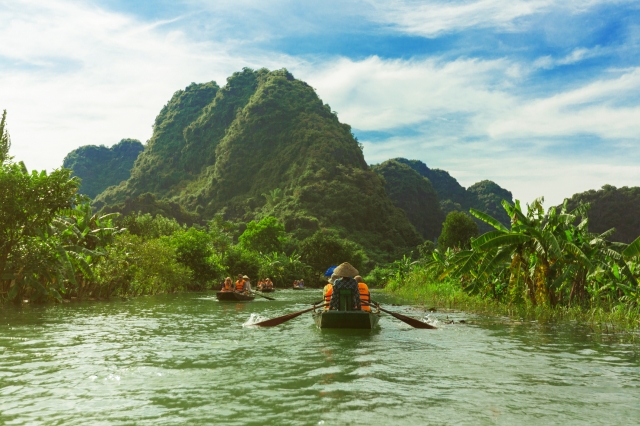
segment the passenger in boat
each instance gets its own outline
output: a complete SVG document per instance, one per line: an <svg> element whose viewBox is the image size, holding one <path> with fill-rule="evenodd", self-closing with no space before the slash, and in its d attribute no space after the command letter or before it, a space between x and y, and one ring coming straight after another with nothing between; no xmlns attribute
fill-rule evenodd
<svg viewBox="0 0 640 426"><path fill-rule="evenodd" d="M244 278L242 274L238 274L237 280L235 284L235 289L233 289L237 292L241 292L241 293L245 291L245 283Z"/></svg>
<svg viewBox="0 0 640 426"><path fill-rule="evenodd" d="M252 291L249 277L246 275L243 276L244 284L244 293L251 293L251 291Z"/></svg>
<svg viewBox="0 0 640 426"><path fill-rule="evenodd" d="M226 277L221 291L226 292L232 292L233 290L233 283L231 277Z"/></svg>
<svg viewBox="0 0 640 426"><path fill-rule="evenodd" d="M298 284L299 288L304 288L304 280L302 279L300 280L299 280Z"/></svg>
<svg viewBox="0 0 640 426"><path fill-rule="evenodd" d="M329 305L333 291L333 284L335 280L339 278L337 275L333 274L332 275L328 280L328 284L325 285L323 289L323 294L324 302L325 306L324 309L327 310L329 309Z"/></svg>
<svg viewBox="0 0 640 426"><path fill-rule="evenodd" d="M354 278L357 283L358 283L358 287L359 295L361 303L361 309L364 311L370 312L371 310L369 304L371 301L370 293L367 285L364 281L362 277L357 274ZM362 302L367 302L363 304Z"/></svg>
<svg viewBox="0 0 640 426"><path fill-rule="evenodd" d="M293 288L299 288L298 281L296 280L294 280L293 284Z"/></svg>
<svg viewBox="0 0 640 426"><path fill-rule="evenodd" d="M269 279L271 278L266 278L266 280L265 284L267 289L273 289L273 282Z"/></svg>
<svg viewBox="0 0 640 426"><path fill-rule="evenodd" d="M259 291L263 290L264 286L264 282L263 280L259 280L257 286L257 290Z"/></svg>
<svg viewBox="0 0 640 426"><path fill-rule="evenodd" d="M335 275L339 278L334 281L332 295L330 301L330 310L339 310L340 304L340 290L345 289L351 290L352 297L353 309L357 310L361 309L360 297L357 283L353 277L358 275L358 270L347 262L344 262L335 269L333 273Z"/></svg>

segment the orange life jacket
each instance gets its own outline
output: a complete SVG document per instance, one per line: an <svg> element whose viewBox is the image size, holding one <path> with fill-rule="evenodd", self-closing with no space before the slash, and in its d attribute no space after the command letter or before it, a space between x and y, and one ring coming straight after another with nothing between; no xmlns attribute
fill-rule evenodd
<svg viewBox="0 0 640 426"><path fill-rule="evenodd" d="M232 291L232 285L234 284L225 282L224 285L223 291Z"/></svg>
<svg viewBox="0 0 640 426"><path fill-rule="evenodd" d="M324 300L325 304L330 303L331 298L333 291L333 285L330 283L323 288ZM325 310L327 310L330 308L326 305Z"/></svg>
<svg viewBox="0 0 640 426"><path fill-rule="evenodd" d="M235 291L239 292L243 292L244 290L244 280L237 280L235 284Z"/></svg>
<svg viewBox="0 0 640 426"><path fill-rule="evenodd" d="M358 283L358 289L360 294L361 306L361 310L365 311L370 312L371 310L370 306L363 303L361 302L365 302L370 303L370 295L368 287L365 283Z"/></svg>

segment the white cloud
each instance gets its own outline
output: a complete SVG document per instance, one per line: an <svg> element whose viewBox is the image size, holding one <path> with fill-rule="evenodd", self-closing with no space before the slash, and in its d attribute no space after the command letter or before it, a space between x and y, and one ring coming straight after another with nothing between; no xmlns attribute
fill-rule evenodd
<svg viewBox="0 0 640 426"><path fill-rule="evenodd" d="M0 108L8 109L8 126L13 139L12 155L26 162L28 167L40 169L58 167L68 151L85 144L113 144L125 137L138 138L144 142L151 134L151 126L156 115L174 92L194 81L201 82L215 80L222 85L227 76L245 66L261 66L279 63L279 55L244 57L230 53L234 46L212 42L193 42L181 31L173 29L164 22L142 22L128 16L73 2L58 0L27 0L19 2L5 2L0 10L0 40L11 40L0 44Z"/></svg>
<svg viewBox="0 0 640 426"><path fill-rule="evenodd" d="M597 57L609 52L609 49L604 49L599 46L590 49L584 48L577 48L567 55L561 58L554 58L548 55L539 58L532 63L532 70L541 69L551 69L558 66L571 65L587 59Z"/></svg>
<svg viewBox="0 0 640 426"><path fill-rule="evenodd" d="M382 60L376 56L360 61L341 59L318 68L301 70L304 77L339 114L341 120L363 130L382 130L416 124L450 114L476 114L487 109L502 109L508 106L510 96L496 89L504 85L509 64L502 60L487 61L471 59L463 59L447 62L436 59L419 60Z"/></svg>
<svg viewBox="0 0 640 426"><path fill-rule="evenodd" d="M127 136L147 140L154 118L173 93L191 83L215 80L222 85L228 75L244 66L276 68L287 67L318 90L319 96L339 113L340 120L359 130L406 134L375 143L362 137L368 161L379 162L391 157L403 156L425 160L429 166L447 169L467 187L480 179L493 179L525 201L544 194L555 203L570 194L609 183L620 186L638 183L640 174L632 148L623 159L616 151L603 156L603 146L579 159L549 153L583 134L598 136L606 146L636 145L640 131L640 67L609 71L586 84L541 97L524 85L540 64L523 63L509 58L488 60L469 58L446 60L441 57L404 60L388 60L373 56L362 60L331 58L301 59L262 50L250 51L251 42L193 41L187 16L183 21L146 22L127 15L64 0L0 2L0 40L12 40L0 45L0 109L7 108L13 145L11 154L36 169L59 167L65 154L83 144L112 144ZM549 59L550 67L579 61L602 51L577 48L565 57ZM476 2L485 9L496 2Z"/></svg>
<svg viewBox="0 0 640 426"><path fill-rule="evenodd" d="M578 13L586 11L596 5L604 3L618 3L629 2L622 0L568 0L561 2L550 0L459 0L455 1L431 0L424 1L414 0L372 0L371 3L375 6L376 12L372 15L372 19L392 25L399 30L408 33L428 37L436 37L444 33L472 28L498 28L504 30L513 31L518 29L518 20L536 14L557 10L564 10L568 13Z"/></svg>
<svg viewBox="0 0 640 426"><path fill-rule="evenodd" d="M617 78L598 80L583 87L536 100L524 100L493 119L487 130L489 136L493 138L545 136L560 136L584 134L594 135L607 139L637 139L640 135L640 67L626 71Z"/></svg>

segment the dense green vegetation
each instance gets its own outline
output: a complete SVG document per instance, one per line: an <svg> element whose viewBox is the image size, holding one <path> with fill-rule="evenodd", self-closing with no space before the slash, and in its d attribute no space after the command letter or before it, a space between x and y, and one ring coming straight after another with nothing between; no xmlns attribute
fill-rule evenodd
<svg viewBox="0 0 640 426"><path fill-rule="evenodd" d="M405 164L430 181L437 194L442 211L445 215L453 211L466 213L472 208L493 216L506 226L509 222L509 218L501 207L502 200L513 202L511 192L507 191L492 181L484 180L473 185L466 189L459 184L448 172L438 169L431 169L425 164L418 160L409 160L402 158L396 158L395 161ZM479 220L475 220L481 232L488 232L491 227Z"/></svg>
<svg viewBox="0 0 640 426"><path fill-rule="evenodd" d="M393 204L405 211L409 220L425 239L434 240L438 237L444 216L441 210L437 195L430 181L422 176L409 166L396 160L389 160L371 168L385 179L385 189Z"/></svg>
<svg viewBox="0 0 640 426"><path fill-rule="evenodd" d="M469 216L461 212L452 211L447 216L443 225L441 234L438 240L438 248L443 251L450 249L469 249L470 245L471 239L478 236L478 226Z"/></svg>
<svg viewBox="0 0 640 426"><path fill-rule="evenodd" d="M115 185L130 178L130 172L137 157L143 150L143 146L137 139L124 139L110 148L104 146L86 145L71 152L64 158L63 167L73 170L73 175L79 177L82 182L79 192L93 198L110 186Z"/></svg>
<svg viewBox="0 0 640 426"><path fill-rule="evenodd" d="M589 214L589 225L593 232L601 233L615 227L615 231L611 236L611 240L631 243L640 233L640 199L640 187L625 187L619 188L609 185L605 185L599 190L592 190L581 193L575 194L568 201L568 208L574 208L583 203L589 203L591 207Z"/></svg>
<svg viewBox="0 0 640 426"><path fill-rule="evenodd" d="M284 247L288 240L283 224L273 217L265 217L257 223L237 224L224 220L221 214L215 215L205 226L181 224L160 214L133 212L120 218L117 213L94 214L87 197L77 194L81 182L67 168L50 172L29 172L23 163L14 163L9 155L10 141L4 113L0 126L0 302L29 300L35 302L81 298L109 298L115 296L130 296L187 290L201 290L217 286L225 276L237 273L249 274L254 278L269 275L279 287L301 278L313 283L312 267L301 261L293 246ZM157 202L151 196L142 205L155 206L157 211L170 211L175 206L169 202Z"/></svg>
<svg viewBox="0 0 640 426"><path fill-rule="evenodd" d="M245 223L271 216L279 219L295 244L323 229L330 229L361 247L371 262L390 261L409 252L422 242L422 238L401 210L394 206L385 193L384 181L367 166L360 147L349 126L340 122L329 106L322 103L311 86L293 77L287 70L270 71L262 69L256 71L246 68L230 76L222 89L214 83L194 84L175 94L156 119L153 135L131 171L131 179L105 191L97 197L94 205L99 208L107 206L108 211L127 211L127 205L147 193L160 202L175 202L203 223L220 213L228 220Z"/></svg>
<svg viewBox="0 0 640 426"><path fill-rule="evenodd" d="M423 287L423 295L442 296L444 288L454 296L463 294L506 307L498 310L517 312L529 311L534 312L540 307L576 312L606 314L606 318L616 318L634 327L640 326L640 293L638 289L640 238L628 245L609 241L613 229L602 233L589 232L589 204L582 204L571 210L567 202L560 208L552 207L545 213L541 199L537 199L524 212L517 200L514 205L503 200L503 208L512 220L508 228L498 220L477 210L471 209L473 215L495 229L469 241L470 247L459 249L438 248L426 259L418 263L400 280L392 280L389 290L416 294L419 287Z"/></svg>

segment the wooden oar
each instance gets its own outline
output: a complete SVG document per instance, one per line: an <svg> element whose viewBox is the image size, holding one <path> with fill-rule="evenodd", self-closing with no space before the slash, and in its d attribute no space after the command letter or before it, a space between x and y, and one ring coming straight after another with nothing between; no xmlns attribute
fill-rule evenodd
<svg viewBox="0 0 640 426"><path fill-rule="evenodd" d="M383 308L378 304L372 304L369 306L375 306L381 311L391 315L396 318L410 325L415 328L426 329L437 329L436 327L416 319L394 312L387 310ZM364 304L368 304L367 302L363 302Z"/></svg>
<svg viewBox="0 0 640 426"><path fill-rule="evenodd" d="M300 311L274 318L257 323L251 325L266 327L271 327L279 325L304 313L309 312L322 306L312 306L314 307Z"/></svg>
<svg viewBox="0 0 640 426"><path fill-rule="evenodd" d="M274 301L275 300L277 299L269 297L268 297L261 294L259 294L256 292L253 293L257 295L258 295L266 299Z"/></svg>

